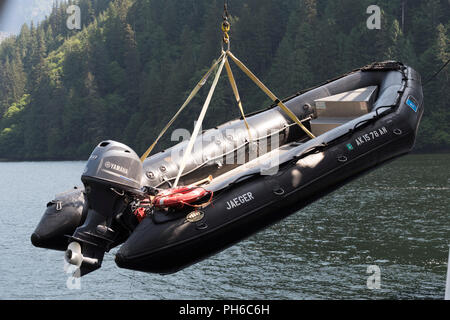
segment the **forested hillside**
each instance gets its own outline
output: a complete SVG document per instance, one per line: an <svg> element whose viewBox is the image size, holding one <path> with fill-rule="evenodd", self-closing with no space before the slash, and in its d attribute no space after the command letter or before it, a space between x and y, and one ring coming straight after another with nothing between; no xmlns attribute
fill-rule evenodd
<svg viewBox="0 0 450 320"><path fill-rule="evenodd" d="M223 0L79 0L55 6L49 18L37 26L24 25L19 35L2 41L0 48L0 159L21 160L44 159L85 159L100 140L113 139L126 143L140 153L144 151L179 107L195 84L220 53ZM450 6L448 0L407 1L402 24L402 0L230 0L232 51L256 73L277 95L284 97L369 63L391 59L400 60L418 70L424 79L429 79L450 57ZM421 125L416 150L426 152L450 151L450 66L424 87L426 112ZM204 125L210 127L239 116L229 84L223 75ZM258 110L270 104L258 90L236 70L237 79L246 112ZM191 130L207 90L203 89L174 127ZM80 5L82 16L82 30L68 30L66 7L72 2ZM368 5L377 4L382 10L381 30L369 30L366 25ZM166 147L170 142L170 133L159 147Z"/></svg>

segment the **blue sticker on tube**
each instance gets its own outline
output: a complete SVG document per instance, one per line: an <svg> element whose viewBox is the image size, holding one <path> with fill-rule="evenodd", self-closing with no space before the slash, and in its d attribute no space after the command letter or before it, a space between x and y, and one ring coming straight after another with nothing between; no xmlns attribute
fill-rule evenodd
<svg viewBox="0 0 450 320"><path fill-rule="evenodd" d="M418 104L415 99L411 96L407 98L406 104L415 112L417 112L418 108Z"/></svg>

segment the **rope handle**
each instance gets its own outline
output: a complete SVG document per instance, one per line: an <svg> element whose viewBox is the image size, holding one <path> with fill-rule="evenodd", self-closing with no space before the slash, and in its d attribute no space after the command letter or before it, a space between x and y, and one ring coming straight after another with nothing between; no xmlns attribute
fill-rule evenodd
<svg viewBox="0 0 450 320"><path fill-rule="evenodd" d="M211 204L213 198L214 192L210 191L210 197L208 201L207 202L200 205L195 205L187 203L188 202L181 201L181 204L184 205L195 208L201 208L201 209L205 208Z"/></svg>

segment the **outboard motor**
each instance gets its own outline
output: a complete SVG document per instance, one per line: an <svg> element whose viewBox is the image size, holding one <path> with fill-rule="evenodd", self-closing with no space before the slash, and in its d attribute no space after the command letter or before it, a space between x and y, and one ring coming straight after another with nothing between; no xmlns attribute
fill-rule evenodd
<svg viewBox="0 0 450 320"><path fill-rule="evenodd" d="M141 180L143 176L143 166L137 154L125 145L114 141L104 141L95 148L88 161L81 179L84 185L88 206L88 212L84 224L78 227L70 238L70 243L65 256L67 262L80 267L79 274L81 276L100 268L105 252L125 241L131 231L125 229L118 219L127 208L132 199L142 194L141 189Z"/></svg>

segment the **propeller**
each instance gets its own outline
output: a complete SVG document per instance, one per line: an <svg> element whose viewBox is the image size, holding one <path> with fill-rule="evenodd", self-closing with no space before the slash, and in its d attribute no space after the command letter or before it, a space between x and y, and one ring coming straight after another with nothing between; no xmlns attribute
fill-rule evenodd
<svg viewBox="0 0 450 320"><path fill-rule="evenodd" d="M68 247L65 253L65 258L66 262L79 268L84 263L92 265L97 265L99 261L97 259L86 257L84 257L82 253L81 246L78 242L71 242Z"/></svg>
<svg viewBox="0 0 450 320"><path fill-rule="evenodd" d="M80 267L82 263L84 258L81 252L81 245L77 242L71 242L68 247L65 253L65 258L66 262L77 267Z"/></svg>

